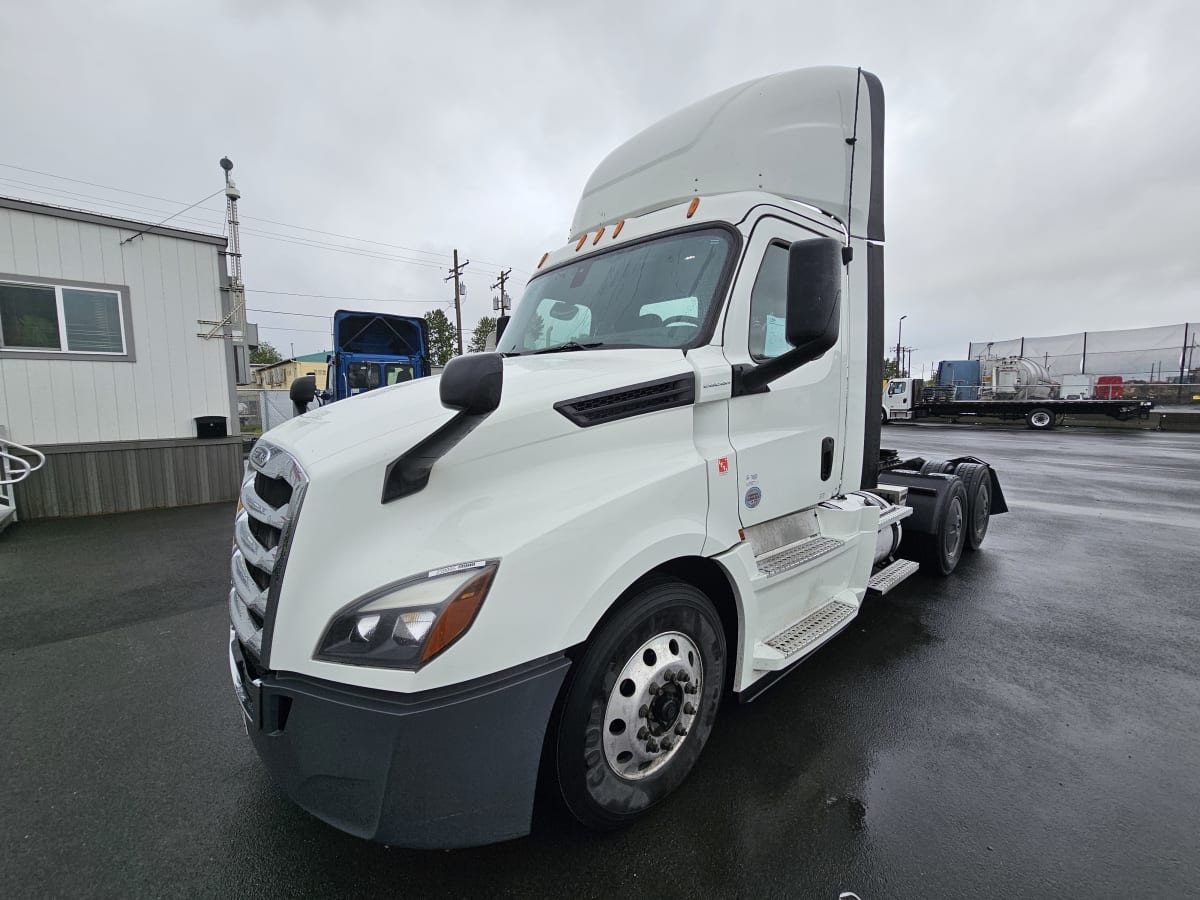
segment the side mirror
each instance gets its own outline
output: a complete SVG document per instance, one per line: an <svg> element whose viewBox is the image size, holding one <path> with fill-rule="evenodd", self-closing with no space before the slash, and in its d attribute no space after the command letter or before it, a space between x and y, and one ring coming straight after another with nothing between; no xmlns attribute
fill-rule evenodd
<svg viewBox="0 0 1200 900"><path fill-rule="evenodd" d="M821 356L838 342L840 326L840 308L843 247L841 242L831 237L793 242L789 248L785 333L792 350L758 366L740 366L735 369L733 394L738 395L766 391L770 382Z"/></svg>
<svg viewBox="0 0 1200 900"><path fill-rule="evenodd" d="M450 358L441 376L440 386L440 399L443 406L461 411L470 415L485 415L497 409L501 399L503 379L503 357L496 353L477 353Z"/></svg>
<svg viewBox="0 0 1200 900"><path fill-rule="evenodd" d="M498 318L496 324L496 340L498 344L512 317L508 315L503 315Z"/></svg>
<svg viewBox="0 0 1200 900"><path fill-rule="evenodd" d="M289 396L294 406L295 414L300 415L307 411L308 405L315 399L317 392L314 376L309 375L296 378L292 383L289 390Z"/></svg>
<svg viewBox="0 0 1200 900"><path fill-rule="evenodd" d="M795 352L802 352L804 356L797 366L818 357L835 345L839 336L842 258L842 244L834 238L822 238L795 242L789 249L785 334Z"/></svg>

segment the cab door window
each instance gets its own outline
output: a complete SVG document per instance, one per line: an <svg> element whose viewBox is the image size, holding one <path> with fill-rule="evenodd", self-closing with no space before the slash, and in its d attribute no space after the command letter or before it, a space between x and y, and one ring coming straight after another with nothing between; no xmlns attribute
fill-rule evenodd
<svg viewBox="0 0 1200 900"><path fill-rule="evenodd" d="M753 286L750 303L749 348L752 357L757 361L764 361L776 358L792 348L786 337L786 292L789 254L786 244L772 243L767 248Z"/></svg>

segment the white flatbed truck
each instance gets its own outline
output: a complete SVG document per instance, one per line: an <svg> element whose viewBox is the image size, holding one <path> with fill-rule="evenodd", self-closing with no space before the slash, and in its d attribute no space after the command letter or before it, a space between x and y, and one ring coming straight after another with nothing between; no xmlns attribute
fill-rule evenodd
<svg viewBox="0 0 1200 900"><path fill-rule="evenodd" d="M231 573L229 661L248 734L267 769L295 803L346 832L394 845L449 848L493 842L528 833L538 777L549 779L571 814L593 828L619 827L664 800L696 764L725 697L749 701L848 626L871 595L888 591L922 565L944 575L984 540L990 515L1007 510L994 472L980 460L913 460L880 450L878 398L883 352L883 94L878 79L861 69L828 67L788 72L742 84L686 108L629 140L598 165L579 202L567 244L545 255L494 352L453 358L441 375L375 390L291 420L262 437L251 455L236 519Z"/></svg>

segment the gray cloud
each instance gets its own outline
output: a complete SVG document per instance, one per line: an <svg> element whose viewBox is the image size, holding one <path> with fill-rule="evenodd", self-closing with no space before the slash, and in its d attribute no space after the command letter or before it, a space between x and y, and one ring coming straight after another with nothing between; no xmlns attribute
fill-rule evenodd
<svg viewBox="0 0 1200 900"><path fill-rule="evenodd" d="M0 46L6 128L0 130L0 161L190 203L220 186L219 156L234 158L245 214L410 248L355 243L362 250L447 264L451 246L472 258L465 320L488 314L496 263L531 270L542 252L564 241L575 200L591 168L619 141L683 104L750 77L807 64L860 64L879 73L888 94L888 340L900 315L917 360L961 355L969 340L1199 320L1195 210L1200 204L1200 119L1191 108L1200 62L1192 46L1200 16L1187 2L924 4L768 2L745 4L377 3L19 3L8 0ZM250 288L423 301L396 308L417 313L450 297L439 268L306 247L247 233L245 271ZM0 168L0 192L151 218L155 214L47 192L45 187L174 211L160 203ZM266 335L278 345L301 352L325 349L321 320L261 315ZM329 314L336 301L252 294L254 307ZM246 220L247 228L342 244L347 241ZM220 231L220 203L211 200L200 219Z"/></svg>

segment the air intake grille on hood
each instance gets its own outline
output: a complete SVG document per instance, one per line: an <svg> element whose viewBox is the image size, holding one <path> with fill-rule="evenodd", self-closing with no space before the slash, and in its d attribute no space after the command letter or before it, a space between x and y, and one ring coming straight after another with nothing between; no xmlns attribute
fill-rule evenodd
<svg viewBox="0 0 1200 900"><path fill-rule="evenodd" d="M695 375L688 373L563 401L555 404L554 408L580 427L587 427L656 411L690 405L695 401Z"/></svg>

